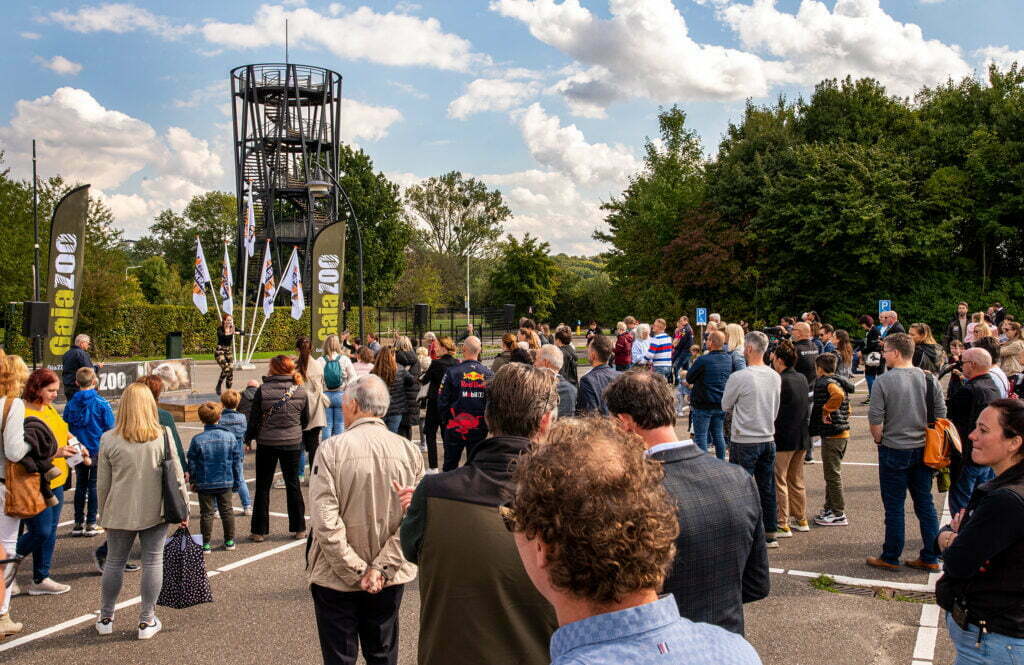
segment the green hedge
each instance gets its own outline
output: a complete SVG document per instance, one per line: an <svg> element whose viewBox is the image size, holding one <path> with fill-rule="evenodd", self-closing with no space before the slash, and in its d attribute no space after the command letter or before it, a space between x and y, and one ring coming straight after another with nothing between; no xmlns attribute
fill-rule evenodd
<svg viewBox="0 0 1024 665"><path fill-rule="evenodd" d="M216 344L216 329L219 324L216 309L203 315L194 307L167 305L138 305L119 308L114 317L114 324L108 330L77 330L93 337L96 358L162 357L165 351L165 338L167 333L181 331L184 355L212 353ZM296 337L310 334L310 308L306 309L301 319L293 320L287 307L278 307L265 325L256 351L271 351L294 348ZM30 353L28 341L15 331L20 331L20 320L15 321L9 316L8 321L12 333L7 336L7 351L29 357ZM348 323L353 332L358 325L359 308L352 308L347 315ZM376 324L376 309L366 308L366 327L371 331ZM254 308L246 308L246 324L248 328ZM265 318L260 310L255 333ZM241 312L236 308L236 321L240 320Z"/></svg>

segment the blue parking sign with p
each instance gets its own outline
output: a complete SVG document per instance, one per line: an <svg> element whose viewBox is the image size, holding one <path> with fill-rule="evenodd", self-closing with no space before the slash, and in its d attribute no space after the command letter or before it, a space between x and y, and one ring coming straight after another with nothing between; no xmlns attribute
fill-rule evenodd
<svg viewBox="0 0 1024 665"><path fill-rule="evenodd" d="M891 300L878 300L878 312L880 313L887 312L892 310L891 304Z"/></svg>
<svg viewBox="0 0 1024 665"><path fill-rule="evenodd" d="M696 321L697 325L707 325L708 321L708 313L707 308L696 308Z"/></svg>

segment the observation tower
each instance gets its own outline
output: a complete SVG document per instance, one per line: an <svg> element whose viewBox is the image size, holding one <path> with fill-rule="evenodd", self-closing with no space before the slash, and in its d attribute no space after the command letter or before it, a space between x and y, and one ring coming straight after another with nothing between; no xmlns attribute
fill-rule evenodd
<svg viewBox="0 0 1024 665"><path fill-rule="evenodd" d="M338 152L340 146L342 77L339 73L315 66L276 63L244 65L231 70L231 87L236 185L238 212L237 274L242 275L242 262L246 260L243 240L248 187L252 189L256 227L256 253L248 262L249 294L259 278L265 241L269 237L278 279L293 247L298 246L303 267L303 284L312 285L309 256L316 233L339 218L339 193L333 183L339 179ZM331 191L314 197L307 183L327 180ZM307 286L305 293L308 305L312 290Z"/></svg>

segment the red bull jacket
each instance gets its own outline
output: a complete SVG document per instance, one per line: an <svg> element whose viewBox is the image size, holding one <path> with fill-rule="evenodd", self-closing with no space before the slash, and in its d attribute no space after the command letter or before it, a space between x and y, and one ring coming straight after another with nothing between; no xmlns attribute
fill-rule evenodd
<svg viewBox="0 0 1024 665"><path fill-rule="evenodd" d="M438 410L443 427L443 436L445 441L473 443L483 440L487 435L487 429L484 417L486 402L486 388L493 375L491 370L476 360L466 360L448 369L441 382L438 395Z"/></svg>

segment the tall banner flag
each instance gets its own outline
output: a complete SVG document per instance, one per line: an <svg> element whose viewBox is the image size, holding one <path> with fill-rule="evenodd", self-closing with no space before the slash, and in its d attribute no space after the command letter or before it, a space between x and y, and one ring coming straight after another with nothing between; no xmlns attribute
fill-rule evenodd
<svg viewBox="0 0 1024 665"><path fill-rule="evenodd" d="M249 183L247 194L246 219L244 229L244 244L247 258L254 256L255 250L256 225L251 183Z"/></svg>
<svg viewBox="0 0 1024 665"><path fill-rule="evenodd" d="M50 304L48 340L44 348L44 363L48 366L59 366L63 355L71 346L75 333L81 293L84 263L85 231L89 197L89 184L74 189L64 196L55 208L51 222L47 291Z"/></svg>
<svg viewBox="0 0 1024 665"><path fill-rule="evenodd" d="M193 301L197 308L205 315L208 310L208 304L206 292L206 285L212 283L208 267L201 244L199 237L197 236L196 254L194 270Z"/></svg>
<svg viewBox="0 0 1024 665"><path fill-rule="evenodd" d="M291 315L293 319L300 319L305 308L303 288L301 278L301 269L297 252L297 248L293 248L293 252L287 266L282 274L281 289L289 292L291 297Z"/></svg>
<svg viewBox="0 0 1024 665"><path fill-rule="evenodd" d="M313 348L322 348L325 340L329 334L340 334L341 330L343 304L342 300L344 271L345 223L335 222L321 229L314 240L312 254L311 338L313 342Z"/></svg>
<svg viewBox="0 0 1024 665"><path fill-rule="evenodd" d="M221 276L220 294L222 311L227 314L233 314L233 298L232 294L233 288L233 280L229 258L227 243L224 243L224 253Z"/></svg>
<svg viewBox="0 0 1024 665"><path fill-rule="evenodd" d="M274 300L277 290L275 282L269 238L267 238L264 259L261 272L259 291L262 293L262 301L264 314L268 319L274 310Z"/></svg>

